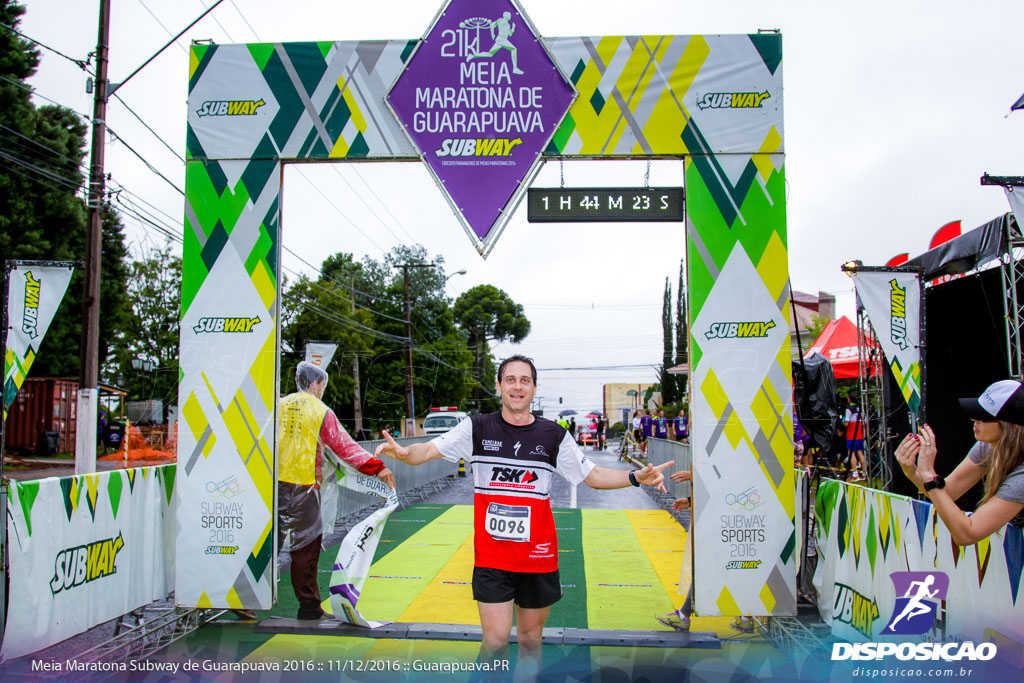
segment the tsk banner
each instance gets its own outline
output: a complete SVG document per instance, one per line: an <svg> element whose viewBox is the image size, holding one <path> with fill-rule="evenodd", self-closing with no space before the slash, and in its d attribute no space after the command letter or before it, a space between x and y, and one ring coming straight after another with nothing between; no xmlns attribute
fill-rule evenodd
<svg viewBox="0 0 1024 683"><path fill-rule="evenodd" d="M4 367L3 409L6 416L7 407L12 405L30 369L45 335L66 292L74 269L71 264L43 265L25 261L16 261L8 276L8 312Z"/></svg>
<svg viewBox="0 0 1024 683"><path fill-rule="evenodd" d="M911 272L877 271L853 271L853 280L857 294L862 302L899 387L910 409L916 414L919 410L921 400L920 335L921 287L918 274Z"/></svg>
<svg viewBox="0 0 1024 683"><path fill-rule="evenodd" d="M1024 550L1024 529L1008 525L976 544L962 547L952 542L950 534L929 503L832 480L823 480L819 486L815 505L818 563L814 579L820 615L837 638L853 642L886 640L888 636L898 636L900 641L940 642L955 641L991 642L997 644L1001 656L1021 666L1024 647L1024 596L1020 595ZM922 608L907 610L908 604L919 604Z"/></svg>
<svg viewBox="0 0 1024 683"><path fill-rule="evenodd" d="M1 656L6 660L40 650L166 596L173 589L175 516L174 511L175 466L171 465L21 482L12 480L9 484L7 530L10 564L9 606Z"/></svg>
<svg viewBox="0 0 1024 683"><path fill-rule="evenodd" d="M321 368L325 368L329 365L338 346L338 343L308 342L306 346L305 360Z"/></svg>

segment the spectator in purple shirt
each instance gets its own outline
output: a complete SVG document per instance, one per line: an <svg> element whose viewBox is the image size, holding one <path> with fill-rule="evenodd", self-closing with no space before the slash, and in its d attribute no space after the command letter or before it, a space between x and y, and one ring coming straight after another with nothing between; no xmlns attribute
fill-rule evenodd
<svg viewBox="0 0 1024 683"><path fill-rule="evenodd" d="M647 440L653 434L653 419L650 415L650 409L645 409L640 419L641 427L641 450L642 454L646 454Z"/></svg>
<svg viewBox="0 0 1024 683"><path fill-rule="evenodd" d="M676 440L683 443L688 443L688 419L685 410L680 410L673 422L673 427Z"/></svg>

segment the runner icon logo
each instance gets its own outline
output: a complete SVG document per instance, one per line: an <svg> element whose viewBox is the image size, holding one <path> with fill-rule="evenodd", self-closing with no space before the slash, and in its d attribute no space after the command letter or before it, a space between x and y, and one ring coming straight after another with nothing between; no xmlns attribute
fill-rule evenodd
<svg viewBox="0 0 1024 683"><path fill-rule="evenodd" d="M928 632L933 627L938 601L945 600L950 578L942 571L921 572L907 571L890 573L890 577L894 584L897 597L889 623L880 634L920 635Z"/></svg>

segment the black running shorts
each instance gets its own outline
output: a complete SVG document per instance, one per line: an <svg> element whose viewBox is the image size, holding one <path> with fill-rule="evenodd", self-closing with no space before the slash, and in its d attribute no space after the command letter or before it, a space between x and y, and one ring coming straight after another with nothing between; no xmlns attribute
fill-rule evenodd
<svg viewBox="0 0 1024 683"><path fill-rule="evenodd" d="M516 572L490 568L474 567L472 584L474 600L485 603L503 603L512 600L520 607L530 609L538 609L551 606L562 597L559 572L538 573Z"/></svg>

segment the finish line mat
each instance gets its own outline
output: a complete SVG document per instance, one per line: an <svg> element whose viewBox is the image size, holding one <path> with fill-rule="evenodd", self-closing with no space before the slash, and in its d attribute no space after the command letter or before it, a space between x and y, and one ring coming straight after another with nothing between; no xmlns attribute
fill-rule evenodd
<svg viewBox="0 0 1024 683"><path fill-rule="evenodd" d="M550 628L637 631L672 631L654 618L681 606L685 596L678 594L678 583L687 533L666 510L604 510L554 509L554 517L559 539L559 563L563 598L553 606L546 626ZM419 504L394 512L388 522L358 606L366 619L413 624L458 624L479 626L479 616L471 588L473 561L472 505ZM693 631L714 632L720 637L733 638L739 634L728 627L729 617L694 618ZM271 615L291 619L297 608L286 572L279 583L279 602ZM333 561L334 548L321 553L321 574L328 574ZM330 612L329 600L324 601L323 608Z"/></svg>

